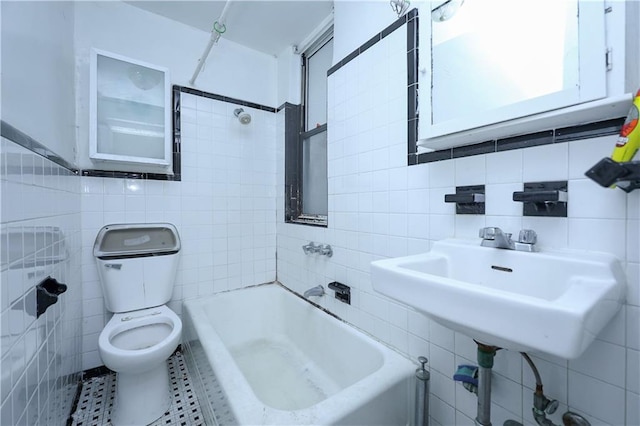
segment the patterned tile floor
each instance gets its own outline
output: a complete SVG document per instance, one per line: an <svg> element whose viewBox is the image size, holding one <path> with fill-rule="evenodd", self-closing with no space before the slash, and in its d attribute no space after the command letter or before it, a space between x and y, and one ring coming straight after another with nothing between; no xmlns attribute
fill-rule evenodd
<svg viewBox="0 0 640 426"><path fill-rule="evenodd" d="M204 426L205 422L201 412L197 397L194 393L182 353L178 351L168 360L173 400L171 408L160 418L150 426ZM76 411L71 415L71 426L96 426L111 425L110 416L114 399L115 387L115 372L105 375L96 377L83 381Z"/></svg>

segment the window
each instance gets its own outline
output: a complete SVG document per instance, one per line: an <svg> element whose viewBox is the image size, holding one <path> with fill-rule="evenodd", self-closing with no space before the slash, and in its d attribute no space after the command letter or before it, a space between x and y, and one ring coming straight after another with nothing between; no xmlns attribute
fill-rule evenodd
<svg viewBox="0 0 640 426"><path fill-rule="evenodd" d="M286 130L285 177L287 189L286 221L326 226L328 210L327 147L327 72L331 66L333 51L332 30L322 36L302 54L302 106L296 113L293 108L286 110L285 123Z"/></svg>

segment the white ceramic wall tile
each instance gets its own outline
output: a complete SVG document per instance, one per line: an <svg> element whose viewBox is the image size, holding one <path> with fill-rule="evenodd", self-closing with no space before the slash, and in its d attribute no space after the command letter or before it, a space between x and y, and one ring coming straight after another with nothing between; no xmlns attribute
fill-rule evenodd
<svg viewBox="0 0 640 426"><path fill-rule="evenodd" d="M623 306L620 310L603 329L598 335L597 339L617 345L624 346L625 344L625 336L627 327L626 322L626 311L627 307Z"/></svg>
<svg viewBox="0 0 640 426"><path fill-rule="evenodd" d="M515 183L522 182L522 173L523 168L522 161L522 154L523 150L509 150L511 151L506 151L488 154L486 156L486 183L489 184Z"/></svg>
<svg viewBox="0 0 640 426"><path fill-rule="evenodd" d="M476 156L472 156L460 158L453 160L455 171L455 186L480 185L485 183L486 177L486 165L485 156L478 155Z"/></svg>
<svg viewBox="0 0 640 426"><path fill-rule="evenodd" d="M477 415L477 399L476 395L470 392L465 388L463 387L461 383L456 383L455 388L455 406L459 413L461 413L466 417L475 419ZM456 421L456 426L459 423ZM457 416L456 420L459 418Z"/></svg>
<svg viewBox="0 0 640 426"><path fill-rule="evenodd" d="M596 339L583 354L578 359L569 361L569 368L578 372L595 378L619 387L625 387L626 356L624 347L605 342ZM602 362L605 358L608 362Z"/></svg>
<svg viewBox="0 0 640 426"><path fill-rule="evenodd" d="M455 187L444 187L440 188L434 188L429 190L429 214L442 214L451 215L455 214L455 203L445 203L444 199L446 194L451 194L455 193Z"/></svg>
<svg viewBox="0 0 640 426"><path fill-rule="evenodd" d="M407 213L418 213L427 214L429 211L430 193L428 189L415 189L407 191Z"/></svg>
<svg viewBox="0 0 640 426"><path fill-rule="evenodd" d="M636 350L640 350L640 307L634 306L627 306L626 309L627 316L626 320L627 326L627 336L626 343L628 348Z"/></svg>
<svg viewBox="0 0 640 426"><path fill-rule="evenodd" d="M638 394L628 391L626 395L626 425L632 426L633 425L640 425L640 394Z"/></svg>
<svg viewBox="0 0 640 426"><path fill-rule="evenodd" d="M523 182L555 181L556 180L567 180L568 176L568 144L564 143L558 144L544 145L536 147L523 149Z"/></svg>
<svg viewBox="0 0 640 426"><path fill-rule="evenodd" d="M536 230L538 237L538 245L542 248L552 248L556 249L561 248L568 248L569 240L568 220L564 218L534 217L522 217L522 228Z"/></svg>
<svg viewBox="0 0 640 426"><path fill-rule="evenodd" d="M466 359L465 363L476 363L477 359L477 346L473 340L467 336L457 332L454 332L454 345L456 357ZM458 361L457 364L462 364L462 361Z"/></svg>
<svg viewBox="0 0 640 426"><path fill-rule="evenodd" d="M438 240L453 237L455 234L455 216L451 215L438 214L430 215L429 228L429 233L430 239L434 240Z"/></svg>
<svg viewBox="0 0 640 426"><path fill-rule="evenodd" d="M522 191L522 183L507 183L505 184L487 184L485 187L485 215L502 216L522 216L522 203L514 202L512 197L514 191Z"/></svg>
<svg viewBox="0 0 640 426"><path fill-rule="evenodd" d="M430 321L429 325L429 329L430 341L435 344L449 351L454 352L454 347L455 337L453 331L445 327L434 321Z"/></svg>
<svg viewBox="0 0 640 426"><path fill-rule="evenodd" d="M441 161L430 164L429 171L429 186L432 188L455 187L455 167L453 161Z"/></svg>
<svg viewBox="0 0 640 426"><path fill-rule="evenodd" d="M83 286L81 278L80 193L88 195L87 207L97 211L101 207L92 196L103 191L96 183L81 187L79 178L66 169L2 137L0 160L2 191L2 222L0 226L2 261L0 281L2 308L0 313L2 348L1 420L3 424L63 424L69 415L74 395L68 388L77 384L81 368L82 336L81 321ZM67 285L67 291L38 318L34 306L26 301L35 299L35 286L48 275ZM37 241L33 250L21 242L26 239ZM51 234L60 236L58 240L51 238Z"/></svg>
<svg viewBox="0 0 640 426"><path fill-rule="evenodd" d="M451 425L455 424L455 409L450 405L434 395L431 395L430 400L430 415L432 420L444 426L447 425Z"/></svg>
<svg viewBox="0 0 640 426"><path fill-rule="evenodd" d="M455 401L455 383L450 377L449 373L444 374L432 369L430 377L430 393L439 399L443 401Z"/></svg>
<svg viewBox="0 0 640 426"><path fill-rule="evenodd" d="M626 256L626 225L624 220L620 219L572 219L568 219L569 243L570 248L600 251L608 252L614 254L619 259L624 261Z"/></svg>
<svg viewBox="0 0 640 426"><path fill-rule="evenodd" d="M571 218L609 218L624 219L626 216L626 196L623 191L607 188L603 188L589 179L578 179L574 180L570 180L568 186L568 195L567 216Z"/></svg>
<svg viewBox="0 0 640 426"><path fill-rule="evenodd" d="M407 177L407 184L409 189L425 189L429 187L429 164L421 164L408 168Z"/></svg>
<svg viewBox="0 0 640 426"><path fill-rule="evenodd" d="M484 215L455 215L455 238L473 239L478 237L479 228L480 229L486 226L486 219Z"/></svg>
<svg viewBox="0 0 640 426"><path fill-rule="evenodd" d="M430 321L427 317L413 310L408 310L408 331L413 334L425 340L428 340L430 336L429 332L430 328L429 325Z"/></svg>
<svg viewBox="0 0 640 426"><path fill-rule="evenodd" d="M605 157L609 157L614 148L617 137L617 135L611 135L589 139L569 142L569 179L584 179L584 173L588 170L600 160Z"/></svg>
<svg viewBox="0 0 640 426"><path fill-rule="evenodd" d="M587 413L598 419L599 423L603 421L612 425L622 425L625 421L625 390L609 384L579 373L569 370L568 377L569 388L568 393L568 404L570 408L576 407L576 409Z"/></svg>
<svg viewBox="0 0 640 426"><path fill-rule="evenodd" d="M524 362L521 354L515 351L503 350L498 350L494 359L494 371L512 381L520 383L523 378L523 368ZM456 340L456 351L458 351L459 346Z"/></svg>
<svg viewBox="0 0 640 426"><path fill-rule="evenodd" d="M626 268L627 286L627 304L636 306L640 306L640 263L628 263Z"/></svg>
<svg viewBox="0 0 640 426"><path fill-rule="evenodd" d="M514 414L519 417L523 410L523 397L520 384L506 378L498 374L492 374L492 409L497 405L509 411L509 413L500 414L499 410L492 410L492 422L494 421L498 424L502 424L506 419L513 418Z"/></svg>
<svg viewBox="0 0 640 426"><path fill-rule="evenodd" d="M408 228L408 235L413 238L426 240L430 237L429 230L429 215L425 214L407 214ZM420 246L424 245L424 241L415 241L411 242Z"/></svg>
<svg viewBox="0 0 640 426"><path fill-rule="evenodd" d="M430 355L429 362L432 371L434 370L439 372L447 377L452 377L456 370L454 353L443 348L435 344L431 344L429 351Z"/></svg>
<svg viewBox="0 0 640 426"><path fill-rule="evenodd" d="M626 352L626 389L631 392L640 393L640 352L636 350L631 349L627 349Z"/></svg>

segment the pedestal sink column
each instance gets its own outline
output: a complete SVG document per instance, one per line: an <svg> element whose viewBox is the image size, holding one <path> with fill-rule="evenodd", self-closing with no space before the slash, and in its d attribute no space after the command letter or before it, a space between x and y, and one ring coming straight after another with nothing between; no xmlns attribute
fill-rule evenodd
<svg viewBox="0 0 640 426"><path fill-rule="evenodd" d="M491 375L495 353L498 348L494 346L489 346L476 342L478 347L477 354L477 359L479 367L477 410L477 416L475 420L476 425L487 426L491 426Z"/></svg>

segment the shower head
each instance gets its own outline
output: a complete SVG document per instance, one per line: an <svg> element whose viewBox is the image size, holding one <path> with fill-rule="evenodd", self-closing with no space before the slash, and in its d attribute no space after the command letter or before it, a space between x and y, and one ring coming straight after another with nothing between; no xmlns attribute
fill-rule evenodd
<svg viewBox="0 0 640 426"><path fill-rule="evenodd" d="M249 113L245 112L243 108L238 108L234 110L234 115L237 117L241 124L246 125L250 123L251 121L251 116Z"/></svg>

